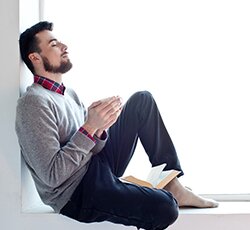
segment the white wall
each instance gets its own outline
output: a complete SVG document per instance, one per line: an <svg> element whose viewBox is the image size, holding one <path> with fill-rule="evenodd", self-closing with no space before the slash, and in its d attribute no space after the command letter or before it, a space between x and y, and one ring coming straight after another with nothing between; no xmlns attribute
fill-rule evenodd
<svg viewBox="0 0 250 230"><path fill-rule="evenodd" d="M42 230L46 229L50 230L55 229L65 230L72 229L77 230L92 229L94 230L132 229L136 228L126 228L122 226L115 225L108 223L87 225L78 223L56 214L46 213L42 213L30 214L21 212L21 161L16 137L14 129L15 111L16 101L19 96L19 55L18 51L19 23L19 0L0 0L0 26L1 30L0 45L0 61L1 65L0 84L0 106L1 110L0 117L0 204L0 225L2 230L26 230L31 229ZM196 230L224 229L230 230L237 229L249 229L250 221L249 214L229 215L194 215L182 214L177 222L171 229L189 229Z"/></svg>

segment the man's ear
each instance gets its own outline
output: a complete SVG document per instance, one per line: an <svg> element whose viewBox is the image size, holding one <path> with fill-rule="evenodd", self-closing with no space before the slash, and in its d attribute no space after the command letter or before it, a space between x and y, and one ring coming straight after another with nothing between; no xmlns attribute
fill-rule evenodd
<svg viewBox="0 0 250 230"><path fill-rule="evenodd" d="M28 56L28 57L32 63L36 63L40 62L41 58L41 56L36 52L32 53L31 52Z"/></svg>

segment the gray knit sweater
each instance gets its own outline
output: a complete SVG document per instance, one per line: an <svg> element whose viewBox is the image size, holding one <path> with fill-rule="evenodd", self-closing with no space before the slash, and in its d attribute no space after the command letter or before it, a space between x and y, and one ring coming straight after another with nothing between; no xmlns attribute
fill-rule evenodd
<svg viewBox="0 0 250 230"><path fill-rule="evenodd" d="M84 134L77 130L83 125L86 118L86 110L73 90L66 88L64 95L45 89L40 85L35 83L29 87L24 95L18 100L16 114L16 132L23 157L30 171L35 183L38 192L42 200L45 204L50 205L57 213L66 204L69 199L85 174L92 156L103 148L107 139L101 140L96 137L96 144Z"/></svg>

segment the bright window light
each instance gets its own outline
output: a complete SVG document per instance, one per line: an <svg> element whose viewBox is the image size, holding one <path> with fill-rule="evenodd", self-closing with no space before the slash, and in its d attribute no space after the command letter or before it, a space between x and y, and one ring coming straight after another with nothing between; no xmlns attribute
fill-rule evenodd
<svg viewBox="0 0 250 230"><path fill-rule="evenodd" d="M250 151L250 92L249 87L250 67L250 2L246 0L213 0L209 1L189 0L170 1L128 0L124 1L114 0L93 0L89 1L77 0L44 0L44 19L54 22L55 32L59 39L68 45L68 51L74 66L64 79L66 86L74 87L87 107L92 101L113 95L120 95L126 100L134 91L147 90L153 94L157 102L166 125L174 143L185 173L182 181L198 193L225 194L235 194L250 193L249 177L250 173L249 161ZM126 173L131 173L141 177L148 172L150 165L140 145Z"/></svg>

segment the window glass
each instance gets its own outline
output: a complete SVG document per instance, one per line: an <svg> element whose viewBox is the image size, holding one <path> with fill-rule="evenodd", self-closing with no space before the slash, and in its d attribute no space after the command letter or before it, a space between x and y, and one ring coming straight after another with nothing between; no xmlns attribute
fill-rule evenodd
<svg viewBox="0 0 250 230"><path fill-rule="evenodd" d="M68 50L74 66L64 79L65 84L75 88L87 107L94 100L113 95L121 95L125 100L134 92L140 90L148 90L153 94L157 102L166 125L174 143L182 164L185 174L183 178L184 183L200 193L220 193L224 194L241 193L249 193L250 185L247 181L250 174L249 162L250 146L249 142L250 134L250 108L249 104L250 96L249 84L250 68L250 32L249 28L250 14L250 2L246 0L234 0L230 1L222 0L200 1L196 0L162 1L128 0L124 1L110 0L93 0L89 1L75 0L71 1L61 0L44 0L44 19L55 22L55 31L60 39L68 45ZM137 151L132 163L127 172L141 177L148 172L150 166L141 146Z"/></svg>

